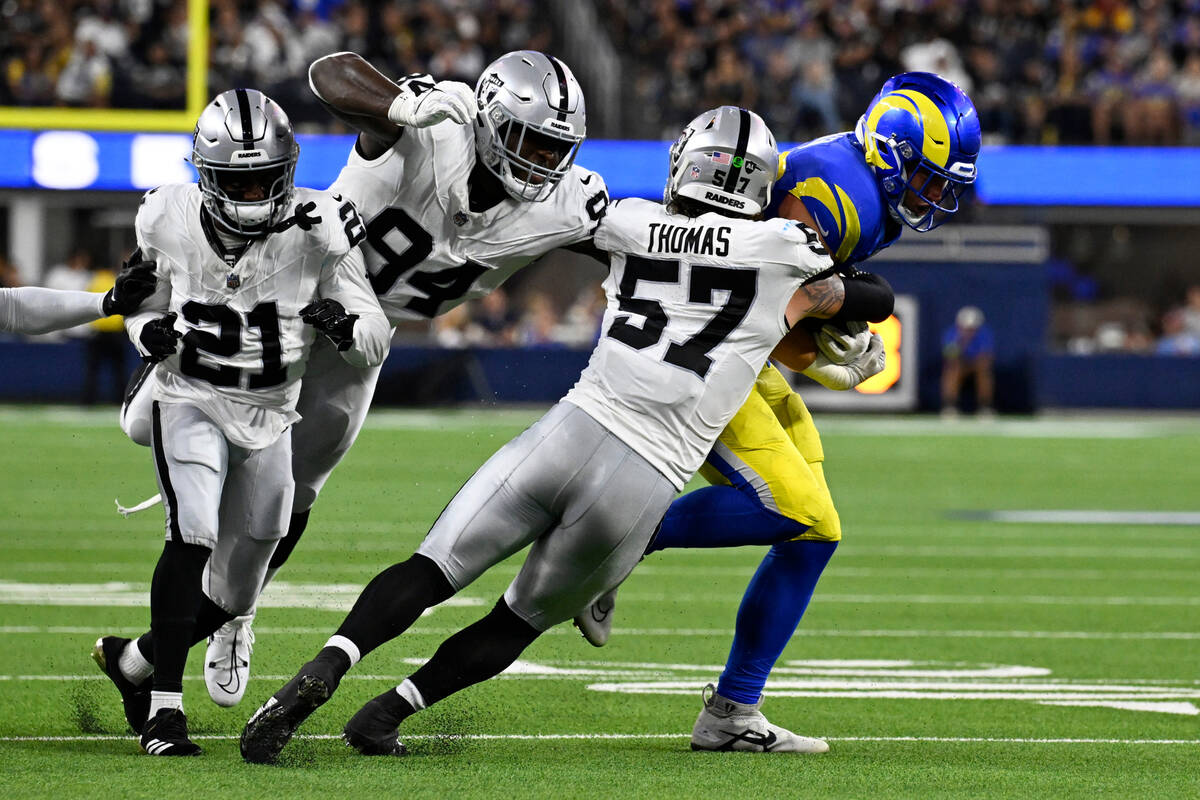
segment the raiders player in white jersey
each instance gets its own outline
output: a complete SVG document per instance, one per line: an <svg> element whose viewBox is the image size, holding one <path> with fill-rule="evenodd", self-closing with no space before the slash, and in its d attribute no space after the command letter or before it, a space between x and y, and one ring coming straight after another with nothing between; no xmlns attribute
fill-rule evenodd
<svg viewBox="0 0 1200 800"><path fill-rule="evenodd" d="M155 264L142 258L140 251L135 251L117 275L114 286L106 292L60 290L38 287L0 288L0 332L27 335L40 335L88 323L114 315L127 315L136 312L144 300L154 292L156 284Z"/></svg>
<svg viewBox="0 0 1200 800"><path fill-rule="evenodd" d="M468 300L482 296L549 251L590 240L609 200L603 178L572 163L585 134L586 112L582 91L569 68L555 57L531 50L504 54L484 70L474 90L464 84L415 75L394 83L354 53L337 53L318 60L310 68L310 87L333 114L361 132L344 168L330 189L354 201L366 223L366 239L362 246L371 283L390 322L432 318ZM331 347L318 345L312 354L297 408L303 418L293 432L293 471L296 487L288 533L271 560L268 581L285 561L302 535L319 491L362 429L380 369L358 370L342 362ZM212 637L205 659L206 681L213 699L226 706L240 701L249 676L250 614L226 625Z"/></svg>
<svg viewBox="0 0 1200 800"><path fill-rule="evenodd" d="M293 180L298 151L287 115L274 102L256 90L238 89L222 93L200 114L191 158L199 173L199 184L166 185L146 194L134 224L140 250L157 264L158 287L139 313L126 319L127 332L145 359L159 362L153 383L153 456L166 516L166 544L156 567L150 594L151 631L135 642L114 635L99 639L92 655L121 691L127 718L146 752L155 755L194 755L201 751L189 738L182 708L182 675L188 649L230 619L254 606L271 553L284 533L292 496L290 428L299 418L295 409L308 351L319 333L347 363L362 369L384 361L391 330L367 282L358 243L363 227L352 203L332 193L295 188Z"/></svg>
<svg viewBox="0 0 1200 800"><path fill-rule="evenodd" d="M452 596L496 563L530 545L529 557L490 614L444 641L431 659L400 685L369 701L344 727L346 741L365 755L403 755L396 728L410 714L505 669L539 634L572 617L634 568L672 499L701 464L717 436L749 394L761 366L792 324L809 311L801 284L822 277L833 263L814 232L794 220L752 220L767 204L777 162L776 142L760 117L730 105L697 117L673 149L664 206L639 199L614 203L594 238L596 247L611 254L603 334L576 386L537 423L497 452L454 496L412 558L384 570L366 587L345 621L323 649L253 715L240 738L245 760L272 763L303 720L335 691L342 677L362 656L405 631L427 608Z"/></svg>

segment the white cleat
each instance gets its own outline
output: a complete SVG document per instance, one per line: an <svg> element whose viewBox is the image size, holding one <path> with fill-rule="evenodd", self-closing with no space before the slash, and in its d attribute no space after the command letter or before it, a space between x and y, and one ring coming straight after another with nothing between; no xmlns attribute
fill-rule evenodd
<svg viewBox="0 0 1200 800"><path fill-rule="evenodd" d="M607 642L611 633L617 588L613 588L595 601L585 611L573 618L573 624L578 628L585 639L595 647L603 647Z"/></svg>
<svg viewBox="0 0 1200 800"><path fill-rule="evenodd" d="M752 705L733 702L717 694L714 685L708 684L703 691L704 707L697 719L691 736L691 749L698 751L742 751L772 753L793 753L816 754L828 752L829 746L824 740L800 736L769 722L760 711L762 700Z"/></svg>
<svg viewBox="0 0 1200 800"><path fill-rule="evenodd" d="M255 638L250 625L255 615L251 614L231 619L209 637L205 658L205 682L211 699L220 706L231 707L239 703L245 694L250 672L250 659Z"/></svg>

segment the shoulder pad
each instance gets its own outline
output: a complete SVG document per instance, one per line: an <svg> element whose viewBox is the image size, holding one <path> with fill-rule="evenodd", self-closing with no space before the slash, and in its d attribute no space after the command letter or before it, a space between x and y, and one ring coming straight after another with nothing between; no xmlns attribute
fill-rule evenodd
<svg viewBox="0 0 1200 800"><path fill-rule="evenodd" d="M135 217L135 231L139 244L148 244L154 246L153 242L161 228L165 225L167 230L176 230L179 221L168 219L173 210L185 203L189 190L199 191L196 184L167 184L150 190L144 194Z"/></svg>
<svg viewBox="0 0 1200 800"><path fill-rule="evenodd" d="M313 245L322 248L332 255L344 254L357 245L365 236L365 229L356 207L348 197L328 191L297 188L290 212L277 226L275 230L281 232L293 226L298 227L313 241Z"/></svg>

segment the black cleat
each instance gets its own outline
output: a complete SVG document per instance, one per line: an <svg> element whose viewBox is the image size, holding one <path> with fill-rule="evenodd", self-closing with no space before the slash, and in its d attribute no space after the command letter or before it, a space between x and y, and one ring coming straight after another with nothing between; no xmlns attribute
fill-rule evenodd
<svg viewBox="0 0 1200 800"><path fill-rule="evenodd" d="M147 722L151 700L151 681L147 680L140 686L135 685L122 674L119 667L119 659L122 652L131 640L127 638L115 636L105 636L96 641L91 654L93 659L114 684L121 695L124 712L128 724L135 734L141 734Z"/></svg>
<svg viewBox="0 0 1200 800"><path fill-rule="evenodd" d="M404 717L396 715L385 701L397 698L394 689L367 702L350 720L344 728L343 737L347 744L363 755L374 756L402 756L407 754L407 748L398 739L398 728Z"/></svg>
<svg viewBox="0 0 1200 800"><path fill-rule="evenodd" d="M300 672L262 705L246 723L240 738L240 748L243 759L249 763L275 764L281 752L303 722L319 707L326 702L336 689L339 679L327 664L311 660L301 668Z"/></svg>
<svg viewBox="0 0 1200 800"><path fill-rule="evenodd" d="M141 748L148 754L156 756L194 756L202 754L202 749L188 738L186 715L179 709L161 708L155 716L146 722L140 741Z"/></svg>

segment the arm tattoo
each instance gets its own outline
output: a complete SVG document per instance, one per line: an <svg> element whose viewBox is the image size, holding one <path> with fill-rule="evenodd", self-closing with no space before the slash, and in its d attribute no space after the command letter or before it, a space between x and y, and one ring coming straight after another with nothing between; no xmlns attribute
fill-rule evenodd
<svg viewBox="0 0 1200 800"><path fill-rule="evenodd" d="M840 277L836 276L805 285L800 290L807 301L807 309L804 316L826 318L833 316L842 306L845 296L845 289Z"/></svg>

